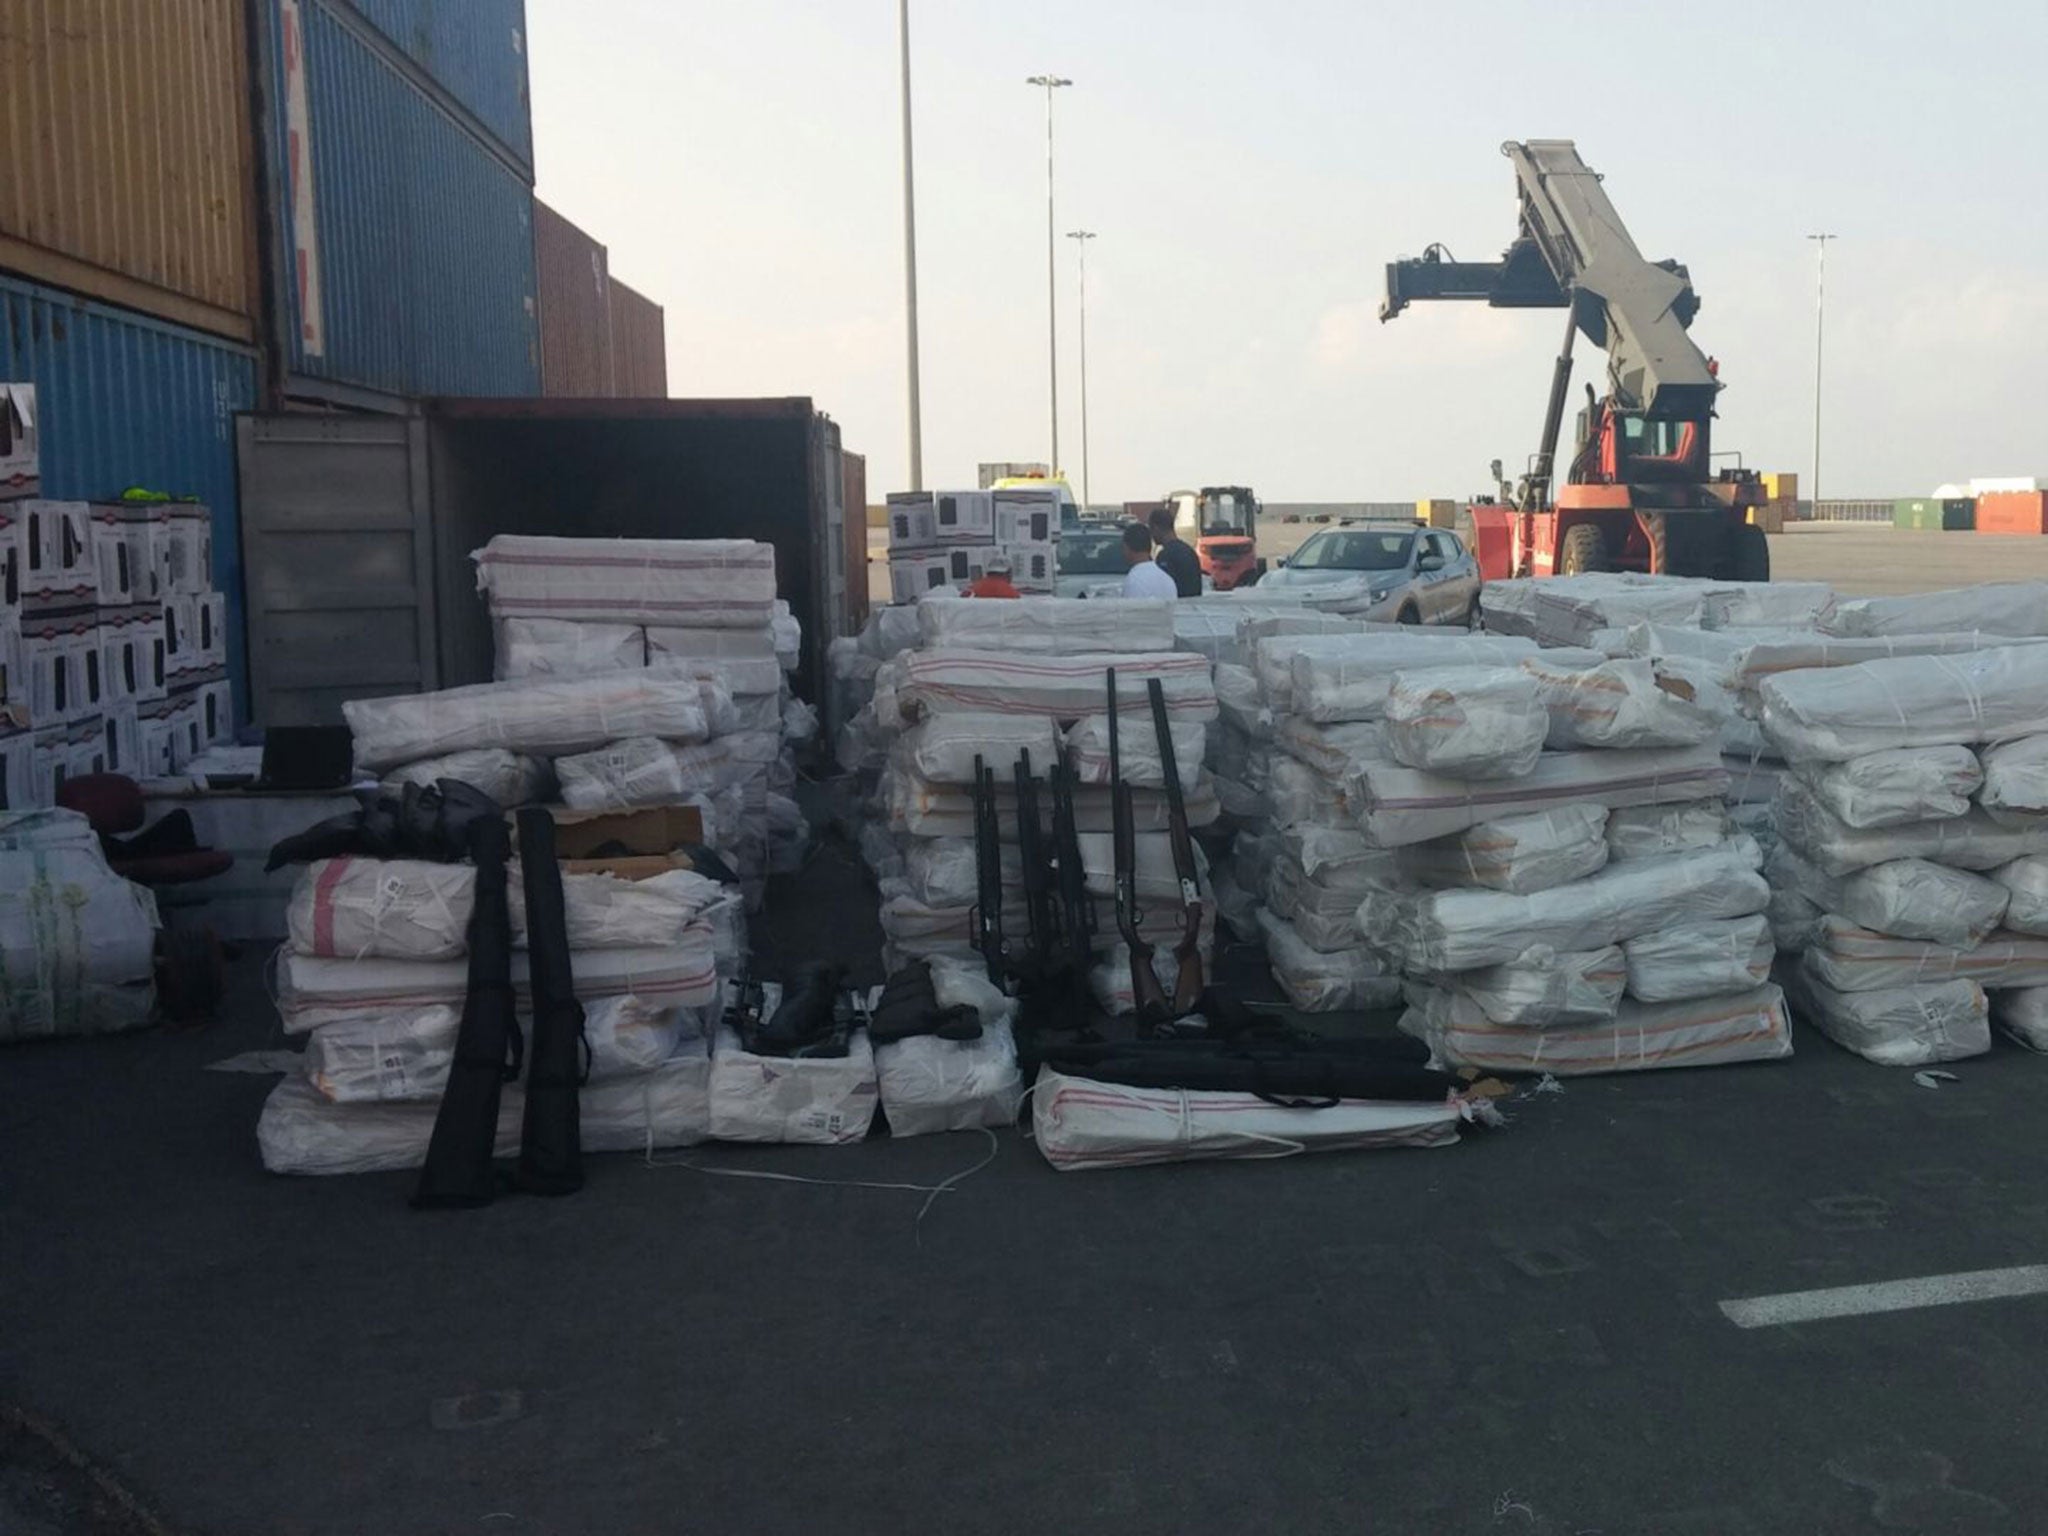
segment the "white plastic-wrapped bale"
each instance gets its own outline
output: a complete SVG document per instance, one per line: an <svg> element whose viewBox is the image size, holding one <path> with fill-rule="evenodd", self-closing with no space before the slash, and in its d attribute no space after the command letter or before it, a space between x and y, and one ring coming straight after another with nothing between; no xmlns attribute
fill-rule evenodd
<svg viewBox="0 0 2048 1536"><path fill-rule="evenodd" d="M1913 636L1949 632L2016 637L2048 636L2048 582L2022 581L1882 597L1836 598L1818 616L1819 627L1828 634L1846 637Z"/></svg>
<svg viewBox="0 0 2048 1536"><path fill-rule="evenodd" d="M2031 935L2048 935L2048 856L2032 855L2013 860L1989 870L1989 876L2007 891L2008 901L2003 920L2004 926L2015 933Z"/></svg>
<svg viewBox="0 0 2048 1536"><path fill-rule="evenodd" d="M1007 782L1020 753L1029 752L1037 776L1059 759L1059 734L1051 717L980 713L934 715L911 727L894 741L890 760L928 782L972 786L977 759Z"/></svg>
<svg viewBox="0 0 2048 1536"><path fill-rule="evenodd" d="M2048 733L2007 741L1985 747L1980 752L1982 773L1979 803L1995 812L2041 813L2048 810Z"/></svg>
<svg viewBox="0 0 2048 1536"><path fill-rule="evenodd" d="M1714 586L1702 597L1701 624L1706 630L1811 629L1836 598L1831 586L1820 582L1774 581L1770 582L1733 582Z"/></svg>
<svg viewBox="0 0 2048 1536"><path fill-rule="evenodd" d="M1797 780L1786 780L1774 808L1781 839L1794 845L1812 865L1831 877L1845 876L1861 868L1899 858L1921 858L1963 869L1985 871L2026 855L2048 854L2048 820L2021 825L2003 825L1979 809L1957 817L1879 829L1853 829L1823 805Z"/></svg>
<svg viewBox="0 0 2048 1536"><path fill-rule="evenodd" d="M1271 726L1272 718L1256 675L1248 668L1219 662L1214 670L1214 686L1223 723L1247 734L1261 737Z"/></svg>
<svg viewBox="0 0 2048 1536"><path fill-rule="evenodd" d="M2048 939L1998 930L1973 947L1962 948L1877 933L1830 912L1822 918L1801 962L1811 977L1839 991L1875 991L1963 978L1990 988L2048 985Z"/></svg>
<svg viewBox="0 0 2048 1536"><path fill-rule="evenodd" d="M1356 945L1349 949L1330 953L1307 943L1288 921L1269 911L1260 913L1258 923L1274 978L1295 1008L1306 1013L1384 1008L1395 1004L1401 996L1400 982L1390 974L1384 962L1370 950Z"/></svg>
<svg viewBox="0 0 2048 1536"><path fill-rule="evenodd" d="M1719 844L1729 836L1729 819L1724 805L1711 799L1685 803L1622 808L1606 813L1605 834L1609 860L1616 862L1662 857Z"/></svg>
<svg viewBox="0 0 2048 1536"><path fill-rule="evenodd" d="M746 791L753 809L764 809L771 771L780 753L780 737L766 732L742 732L701 743L678 744L647 737L620 739L594 751L557 757L555 764L564 803L579 810L680 802L737 788Z"/></svg>
<svg viewBox="0 0 2048 1536"><path fill-rule="evenodd" d="M2009 647L2042 644L2041 639L2017 638L1979 631L1951 633L1901 634L1879 637L1843 637L1824 634L1736 636L1749 642L1728 660L1729 684L1750 700L1764 679L1784 673L1839 668L1892 657L1958 655Z"/></svg>
<svg viewBox="0 0 2048 1536"><path fill-rule="evenodd" d="M1765 912L1773 945L1780 953L1799 954L1817 941L1820 922L1826 910L1795 890L1774 886Z"/></svg>
<svg viewBox="0 0 2048 1536"><path fill-rule="evenodd" d="M5 985L0 987L0 1041L101 1033L136 1028L148 1022L154 1006L154 954L158 915L153 895L111 871L87 818L69 810L45 809L0 815L0 967L4 967Z"/></svg>
<svg viewBox="0 0 2048 1536"><path fill-rule="evenodd" d="M1123 781L1135 787L1164 788L1164 770L1154 723L1148 709L1133 717L1120 712L1118 725L1120 766ZM1107 714L1094 714L1077 721L1065 734L1068 760L1080 784L1107 785L1111 783ZM1168 729L1183 793L1195 789L1207 751L1208 727L1199 721L1170 720Z"/></svg>
<svg viewBox="0 0 2048 1536"><path fill-rule="evenodd" d="M2009 898L2008 889L1994 880L1914 857L1873 865L1842 880L1840 915L1875 932L1962 948L1976 945L2001 924Z"/></svg>
<svg viewBox="0 0 2048 1536"><path fill-rule="evenodd" d="M1384 701L1381 729L1389 755L1411 768L1460 779L1510 779L1529 773L1542 751L1550 720L1529 674L1500 667L1433 667L1393 674Z"/></svg>
<svg viewBox="0 0 2048 1536"><path fill-rule="evenodd" d="M495 624L495 677L501 681L540 676L576 676L643 667L647 658L645 632L640 626L540 618L502 618Z"/></svg>
<svg viewBox="0 0 2048 1536"><path fill-rule="evenodd" d="M438 1098L446 1086L448 1070L454 1058L461 1016L461 1007L440 1005L368 1014L320 1026L309 1034L305 1055L307 1077L324 1097L335 1103L384 1102ZM674 1056L685 1034L702 1034L698 1015L686 1009L653 1006L631 995L594 1000L585 1010L588 1078L597 1079L653 1071Z"/></svg>
<svg viewBox="0 0 2048 1536"><path fill-rule="evenodd" d="M1876 661L1826 672L1788 673L1768 679L1759 688L1762 724L1788 761L1841 761L1882 750L1999 741L2048 732L2048 648L2026 645L1953 656L1915 656Z"/></svg>
<svg viewBox="0 0 2048 1536"><path fill-rule="evenodd" d="M939 960L930 964L934 995L940 1008L963 1006L974 1009L983 1029L978 1038L964 1042L924 1034L874 1046L879 1102L893 1136L909 1136L1015 1124L1023 1089L1012 1027L1017 1005L980 973L965 965Z"/></svg>
<svg viewBox="0 0 2048 1536"><path fill-rule="evenodd" d="M1390 1147L1418 1148L1454 1144L1465 1112L1457 1102L1393 1102L1347 1100L1312 1110L1280 1107L1252 1093L1138 1088L1070 1076L1043 1066L1032 1088L1033 1140L1055 1170L1070 1171L1206 1159L1267 1158L1298 1153Z"/></svg>
<svg viewBox="0 0 2048 1536"><path fill-rule="evenodd" d="M1282 715L1271 721L1271 739L1277 747L1304 765L1333 780L1340 780L1359 762L1369 760L1391 760L1387 749L1384 723L1376 721L1320 724L1296 715Z"/></svg>
<svg viewBox="0 0 2048 1536"><path fill-rule="evenodd" d="M1479 887L1525 895L1590 876L1605 866L1610 856L1605 830L1609 814L1602 806L1581 804L1505 817L1448 836L1396 849L1398 867L1409 880L1435 888Z"/></svg>
<svg viewBox="0 0 2048 1536"><path fill-rule="evenodd" d="M1561 952L1544 945L1535 945L1510 960L1443 978L1443 984L1465 994L1492 1023L1525 1028L1541 1028L1592 1024L1615 1019L1627 977L1622 950L1613 944L1587 950Z"/></svg>
<svg viewBox="0 0 2048 1536"><path fill-rule="evenodd" d="M1160 679L1170 718L1206 722L1216 719L1217 706L1209 662L1198 654L1183 652L1037 655L949 648L907 653L884 667L877 681L877 710L886 725L892 721L882 707L886 689L896 718L907 721L925 714L976 712L1077 719L1106 709L1108 671L1116 672L1119 712L1137 718L1148 710L1147 686L1152 678Z"/></svg>
<svg viewBox="0 0 2048 1536"><path fill-rule="evenodd" d="M920 837L973 837L974 831L972 792L964 785L933 784L913 774L891 768L882 775L880 794L890 830ZM1111 795L1107 786L1079 786L1073 796L1076 830L1087 832L1113 831ZM1170 829L1171 815L1167 798L1162 790L1132 789L1135 831L1161 833ZM1222 812L1213 785L1206 773L1183 801L1190 828L1210 825ZM998 775L995 799L998 825L1003 841L1015 841L1017 829L1014 786ZM1042 827L1049 832L1051 807L1049 794L1038 795Z"/></svg>
<svg viewBox="0 0 2048 1536"><path fill-rule="evenodd" d="M1180 894L1170 833L1152 832L1133 834L1133 880L1140 902L1177 900ZM1114 838L1112 833L1077 832L1075 842L1082 862L1085 889L1097 897L1108 898L1114 896L1115 874ZM1207 862L1199 844L1194 847L1198 882Z"/></svg>
<svg viewBox="0 0 2048 1536"><path fill-rule="evenodd" d="M1383 714L1397 674L1419 669L1511 666L1537 649L1530 641L1511 638L1371 634L1354 636L1286 638L1260 642L1255 651L1255 669L1267 687L1269 704L1276 713L1293 712L1322 723L1379 719ZM1286 683L1276 688L1278 665L1285 660Z"/></svg>
<svg viewBox="0 0 2048 1536"><path fill-rule="evenodd" d="M2016 1042L2035 1052L2048 1052L2048 987L2024 987L1991 992L1989 998L1992 1020Z"/></svg>
<svg viewBox="0 0 2048 1536"><path fill-rule="evenodd" d="M1522 662L1548 712L1548 744L1553 748L1680 748L1717 740L1731 704L1703 665L1676 658L1611 660L1592 667L1560 666L1541 656Z"/></svg>
<svg viewBox="0 0 2048 1536"><path fill-rule="evenodd" d="M1169 600L1090 600L1038 597L1017 601L995 601L934 595L916 606L923 647L949 647L988 651L1077 655L1174 651L1176 604Z"/></svg>
<svg viewBox="0 0 2048 1536"><path fill-rule="evenodd" d="M1290 757L1283 756L1273 759L1267 771L1262 810L1276 827L1349 825L1351 819L1344 786Z"/></svg>
<svg viewBox="0 0 2048 1536"><path fill-rule="evenodd" d="M1882 750L1839 762L1805 764L1793 770L1818 801L1849 827L1870 830L1959 816L1970 810L1970 798L1985 781L1976 754L1964 745Z"/></svg>
<svg viewBox="0 0 2048 1536"><path fill-rule="evenodd" d="M445 778L464 782L508 809L548 797L554 782L551 768L544 758L498 749L478 749L433 757L390 768L383 774L382 787L389 793L400 794L407 783L428 787Z"/></svg>
<svg viewBox="0 0 2048 1536"><path fill-rule="evenodd" d="M1715 588L1703 580L1620 573L1587 573L1536 580L1497 580L1484 583L1480 603L1488 632L1533 638L1550 647L1585 646L1598 631L1643 622L1680 627L1701 628L1705 597Z"/></svg>
<svg viewBox="0 0 2048 1536"><path fill-rule="evenodd" d="M410 1169L422 1165L440 1107L434 1100L335 1104L301 1074L286 1075L266 1100L258 1122L257 1140L264 1167L275 1174L332 1175ZM584 1151L640 1151L697 1144L708 1138L710 1057L704 1040L685 1038L674 1056L650 1073L588 1081L579 1092L580 1139ZM520 1084L510 1083L502 1091L494 1149L499 1158L515 1154L519 1146L525 1099Z"/></svg>
<svg viewBox="0 0 2048 1536"><path fill-rule="evenodd" d="M780 669L776 627L771 623L763 627L721 628L662 625L648 626L644 631L649 664L656 665L682 660L712 660L732 662L766 662Z"/></svg>
<svg viewBox="0 0 2048 1536"><path fill-rule="evenodd" d="M1576 1075L1663 1068L1717 1065L1784 1058L1793 1052L1784 996L1775 984L1730 996L1649 1005L1624 998L1612 1022L1536 1029L1493 1024L1475 1002L1454 992L1425 988L1421 1007L1412 1006L1401 1027L1428 1040L1442 1065L1487 1071Z"/></svg>
<svg viewBox="0 0 2048 1536"><path fill-rule="evenodd" d="M1648 933L1716 919L1745 916L1764 910L1770 891L1758 871L1762 858L1753 841L1744 837L1717 848L1612 866L1589 878L1527 895L1472 889L1427 892L1416 896L1374 893L1359 907L1359 929L1398 952L1410 972L1457 972L1510 961L1535 943L1563 952L1597 948Z"/></svg>
<svg viewBox="0 0 2048 1536"><path fill-rule="evenodd" d="M873 1050L865 1029L852 1032L846 1056L834 1058L766 1056L747 1051L733 1029L720 1025L713 1038L710 1084L710 1131L714 1139L745 1142L849 1144L866 1138L879 1099Z"/></svg>
<svg viewBox="0 0 2048 1536"><path fill-rule="evenodd" d="M1775 950L1766 916L1755 915L1673 927L1629 939L1622 945L1629 995L1644 1003L1674 1002L1746 991L1769 981Z"/></svg>
<svg viewBox="0 0 2048 1536"><path fill-rule="evenodd" d="M1529 774L1513 781L1454 780L1393 763L1363 762L1355 765L1344 785L1347 804L1368 837L1390 848L1452 834L1480 823L1559 806L1581 804L1613 808L1720 797L1728 782L1721 758L1712 745L1678 749L1608 750L1544 754Z"/></svg>
<svg viewBox="0 0 2048 1536"><path fill-rule="evenodd" d="M1810 953L1788 979L1801 1018L1842 1047L1880 1065L1917 1067L1983 1055L1990 1047L1988 1002L1983 987L1968 979L1853 992L1840 991L1820 979L1810 967Z"/></svg>
<svg viewBox="0 0 2048 1536"><path fill-rule="evenodd" d="M586 752L618 739L645 736L674 741L704 740L708 727L701 681L643 670L569 679L482 684L430 694L348 700L342 709L353 734L357 768L374 772L459 751L492 747L541 757Z"/></svg>
<svg viewBox="0 0 2048 1536"><path fill-rule="evenodd" d="M479 589L486 593L493 617L524 616L597 623L767 629L771 624L776 593L774 547L753 540L593 539L498 534L476 555Z"/></svg>

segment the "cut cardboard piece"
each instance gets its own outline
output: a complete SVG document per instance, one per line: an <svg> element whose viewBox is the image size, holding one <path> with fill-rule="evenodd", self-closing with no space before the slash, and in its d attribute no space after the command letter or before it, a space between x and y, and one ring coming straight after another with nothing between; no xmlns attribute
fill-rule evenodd
<svg viewBox="0 0 2048 1536"><path fill-rule="evenodd" d="M671 803L620 809L577 810L564 806L545 807L554 818L557 855L563 861L597 860L623 856L643 857L672 854L677 848L703 843L702 811L695 805ZM618 850L615 854L600 854L606 848Z"/></svg>
<svg viewBox="0 0 2048 1536"><path fill-rule="evenodd" d="M673 852L662 854L629 855L601 858L559 859L564 874L607 874L627 881L639 881L680 870L686 871L695 869L695 861L684 853Z"/></svg>

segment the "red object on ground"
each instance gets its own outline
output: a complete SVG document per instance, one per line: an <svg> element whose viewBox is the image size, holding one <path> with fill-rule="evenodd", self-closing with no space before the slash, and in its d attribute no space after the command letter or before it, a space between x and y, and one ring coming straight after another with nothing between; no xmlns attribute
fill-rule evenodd
<svg viewBox="0 0 2048 1536"><path fill-rule="evenodd" d="M1979 497L1976 504L1975 531L1979 533L2038 535L2048 534L2048 491L2007 491L1987 493Z"/></svg>
<svg viewBox="0 0 2048 1536"><path fill-rule="evenodd" d="M965 595L969 597L1003 598L1016 599L1021 597L1021 593L1007 577L999 575L985 575L966 585Z"/></svg>

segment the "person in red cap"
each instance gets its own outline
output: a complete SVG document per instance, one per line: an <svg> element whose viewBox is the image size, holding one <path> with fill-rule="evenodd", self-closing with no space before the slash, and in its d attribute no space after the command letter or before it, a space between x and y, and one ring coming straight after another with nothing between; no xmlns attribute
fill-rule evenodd
<svg viewBox="0 0 2048 1536"><path fill-rule="evenodd" d="M964 590L967 597L1003 598L1016 599L1022 596L1011 580L1012 564L1007 554L997 553L986 562L983 575L970 582Z"/></svg>

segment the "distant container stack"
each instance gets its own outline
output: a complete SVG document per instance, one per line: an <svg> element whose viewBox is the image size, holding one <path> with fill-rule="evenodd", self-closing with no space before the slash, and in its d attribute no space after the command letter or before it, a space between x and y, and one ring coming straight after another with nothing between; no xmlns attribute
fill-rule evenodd
<svg viewBox="0 0 2048 1536"><path fill-rule="evenodd" d="M1976 500L1975 531L1982 534L2048 535L2048 490L2009 490L1985 493Z"/></svg>
<svg viewBox="0 0 2048 1536"><path fill-rule="evenodd" d="M1893 526L1900 529L1943 531L1969 531L1975 528L1975 498L1906 498L1894 502Z"/></svg>

